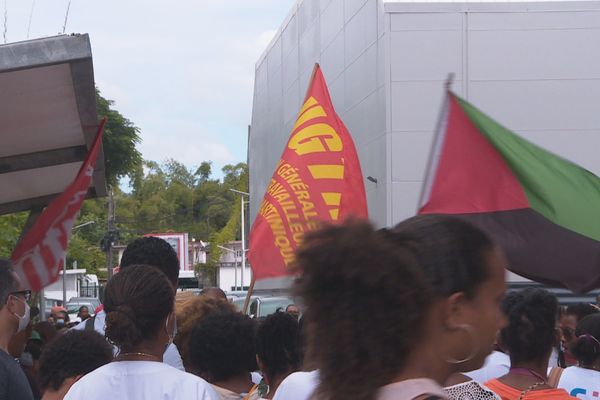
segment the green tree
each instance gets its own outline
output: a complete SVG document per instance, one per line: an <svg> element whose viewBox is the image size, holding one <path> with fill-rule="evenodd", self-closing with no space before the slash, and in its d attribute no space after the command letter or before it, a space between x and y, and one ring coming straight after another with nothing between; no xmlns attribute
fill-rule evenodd
<svg viewBox="0 0 600 400"><path fill-rule="evenodd" d="M100 91L96 89L97 110L99 117L107 117L103 139L103 147L105 158L105 170L106 180L109 186L116 186L121 178L130 175L135 172L142 162L141 154L136 146L140 143L139 130L131 121L111 107L115 103L111 100L108 100L101 96Z"/></svg>

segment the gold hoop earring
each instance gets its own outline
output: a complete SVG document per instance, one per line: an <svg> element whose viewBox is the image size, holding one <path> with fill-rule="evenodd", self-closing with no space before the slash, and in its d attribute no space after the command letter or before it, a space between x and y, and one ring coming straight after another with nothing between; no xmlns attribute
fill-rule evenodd
<svg viewBox="0 0 600 400"><path fill-rule="evenodd" d="M473 344L473 349L470 354L466 357L462 359L457 359L450 357L446 358L445 361L450 364L461 364L472 360L478 353L480 349L479 339L478 338L475 329L469 324L460 324L454 326L454 328L461 329L465 331L470 337Z"/></svg>

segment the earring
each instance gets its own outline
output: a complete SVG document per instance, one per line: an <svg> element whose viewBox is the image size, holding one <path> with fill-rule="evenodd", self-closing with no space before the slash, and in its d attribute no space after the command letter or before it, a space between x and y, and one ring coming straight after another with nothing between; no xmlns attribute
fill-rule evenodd
<svg viewBox="0 0 600 400"><path fill-rule="evenodd" d="M471 353L466 357L462 359L457 359L450 357L446 358L445 361L450 364L461 364L469 361L473 359L478 353L480 349L479 341L476 332L473 327L469 324L460 324L455 326L455 328L461 329L465 331L470 337L473 344L473 349Z"/></svg>

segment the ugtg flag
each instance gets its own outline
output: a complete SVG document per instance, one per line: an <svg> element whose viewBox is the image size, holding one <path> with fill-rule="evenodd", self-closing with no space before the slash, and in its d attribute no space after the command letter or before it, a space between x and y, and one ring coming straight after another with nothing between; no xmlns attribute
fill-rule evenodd
<svg viewBox="0 0 600 400"><path fill-rule="evenodd" d="M351 136L335 111L320 67L316 65L304 103L301 108L289 139L273 174L251 230L248 256L256 279L288 275L290 263L294 260L294 254L305 233L319 227L323 222L336 223L349 217L368 218L367 206L362 173L357 153Z"/></svg>
<svg viewBox="0 0 600 400"><path fill-rule="evenodd" d="M520 275L539 282L566 287L579 293L600 287L600 179L590 172L533 144L505 128L464 100L448 91L447 101L442 112L440 130L435 141L422 199L420 213L454 214L472 222L487 232L503 248L509 259L509 269Z"/></svg>

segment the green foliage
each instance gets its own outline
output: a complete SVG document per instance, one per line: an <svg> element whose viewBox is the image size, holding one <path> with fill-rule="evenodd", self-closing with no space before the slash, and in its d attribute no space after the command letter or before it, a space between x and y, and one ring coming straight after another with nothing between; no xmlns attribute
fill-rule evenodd
<svg viewBox="0 0 600 400"><path fill-rule="evenodd" d="M116 186L120 178L130 175L141 165L142 159L141 155L136 146L140 141L139 130L134 124L117 111L110 107L115 103L102 97L98 88L96 92L97 110L99 117L107 117L107 121L104 129L103 143L103 147L105 159L105 169L106 179L109 186Z"/></svg>
<svg viewBox="0 0 600 400"><path fill-rule="evenodd" d="M0 257L9 258L16 245L23 227L27 219L28 213L23 212L21 213L17 213L0 216Z"/></svg>

